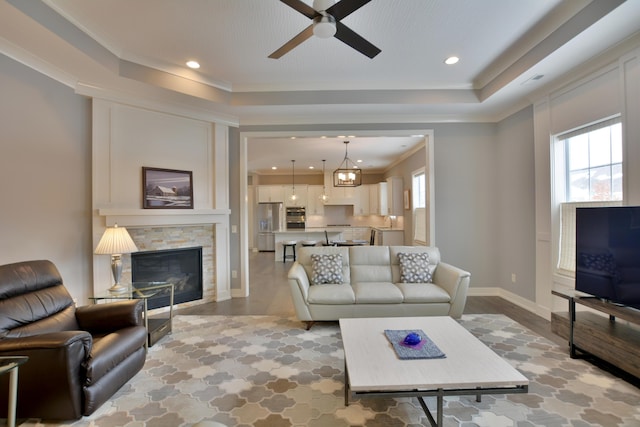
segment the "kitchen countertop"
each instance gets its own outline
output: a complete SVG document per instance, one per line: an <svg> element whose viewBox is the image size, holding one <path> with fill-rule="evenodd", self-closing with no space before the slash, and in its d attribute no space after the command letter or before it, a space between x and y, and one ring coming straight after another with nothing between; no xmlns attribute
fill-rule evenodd
<svg viewBox="0 0 640 427"><path fill-rule="evenodd" d="M323 233L326 231L330 233L338 233L346 231L353 229L362 228L372 228L378 231L404 231L404 229L395 227L392 228L388 227L362 226L332 226L330 227L310 227L303 229L281 230L277 231L273 231L274 234L313 233Z"/></svg>
<svg viewBox="0 0 640 427"><path fill-rule="evenodd" d="M309 233L323 233L326 231L330 233L334 232L338 233L342 232L347 229L349 229L352 227L310 227L310 228L273 231L274 234L278 234Z"/></svg>

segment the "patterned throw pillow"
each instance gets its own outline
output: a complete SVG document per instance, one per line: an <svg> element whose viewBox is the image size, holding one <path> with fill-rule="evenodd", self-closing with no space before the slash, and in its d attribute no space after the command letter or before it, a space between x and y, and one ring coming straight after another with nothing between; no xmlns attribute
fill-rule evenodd
<svg viewBox="0 0 640 427"><path fill-rule="evenodd" d="M342 284L342 256L339 254L325 254L321 255L317 254L311 254L312 266L312 274L311 285L330 284Z"/></svg>
<svg viewBox="0 0 640 427"><path fill-rule="evenodd" d="M432 282L432 275L429 263L429 255L426 253L398 253L398 257L400 269L400 282L407 283L428 283Z"/></svg>

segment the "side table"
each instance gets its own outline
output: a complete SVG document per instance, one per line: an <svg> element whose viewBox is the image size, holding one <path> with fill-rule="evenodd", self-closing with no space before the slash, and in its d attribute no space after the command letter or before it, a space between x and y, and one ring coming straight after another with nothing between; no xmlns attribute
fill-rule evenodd
<svg viewBox="0 0 640 427"><path fill-rule="evenodd" d="M115 293L107 292L89 297L95 303L104 300L133 299L142 299L144 302L144 311L143 311L145 327L147 330L148 336L146 346L151 346L160 339L171 332L172 328L172 323L174 299L174 284L166 282L136 282L134 285L127 287L125 291L120 293ZM168 318L149 318L148 313L148 299L159 294L164 289L169 289L170 293L169 309Z"/></svg>
<svg viewBox="0 0 640 427"><path fill-rule="evenodd" d="M16 423L17 390L18 382L18 367L28 361L28 356L7 356L5 357L0 357L0 374L8 373L10 374L8 399L7 420L7 427L15 427Z"/></svg>

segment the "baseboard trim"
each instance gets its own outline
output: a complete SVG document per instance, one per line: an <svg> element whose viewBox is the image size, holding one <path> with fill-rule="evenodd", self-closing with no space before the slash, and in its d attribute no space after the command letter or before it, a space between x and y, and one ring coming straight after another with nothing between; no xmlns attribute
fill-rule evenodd
<svg viewBox="0 0 640 427"><path fill-rule="evenodd" d="M550 321L551 317L551 311L547 308L539 305L532 301L499 287L470 287L468 291L468 296L495 296L500 297L530 312Z"/></svg>

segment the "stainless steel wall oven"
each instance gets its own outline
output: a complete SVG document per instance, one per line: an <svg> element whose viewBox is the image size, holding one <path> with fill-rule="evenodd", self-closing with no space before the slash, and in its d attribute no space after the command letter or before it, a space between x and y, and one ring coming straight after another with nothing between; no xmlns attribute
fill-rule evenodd
<svg viewBox="0 0 640 427"><path fill-rule="evenodd" d="M286 207L286 226L287 230L298 229L305 229L305 207Z"/></svg>

